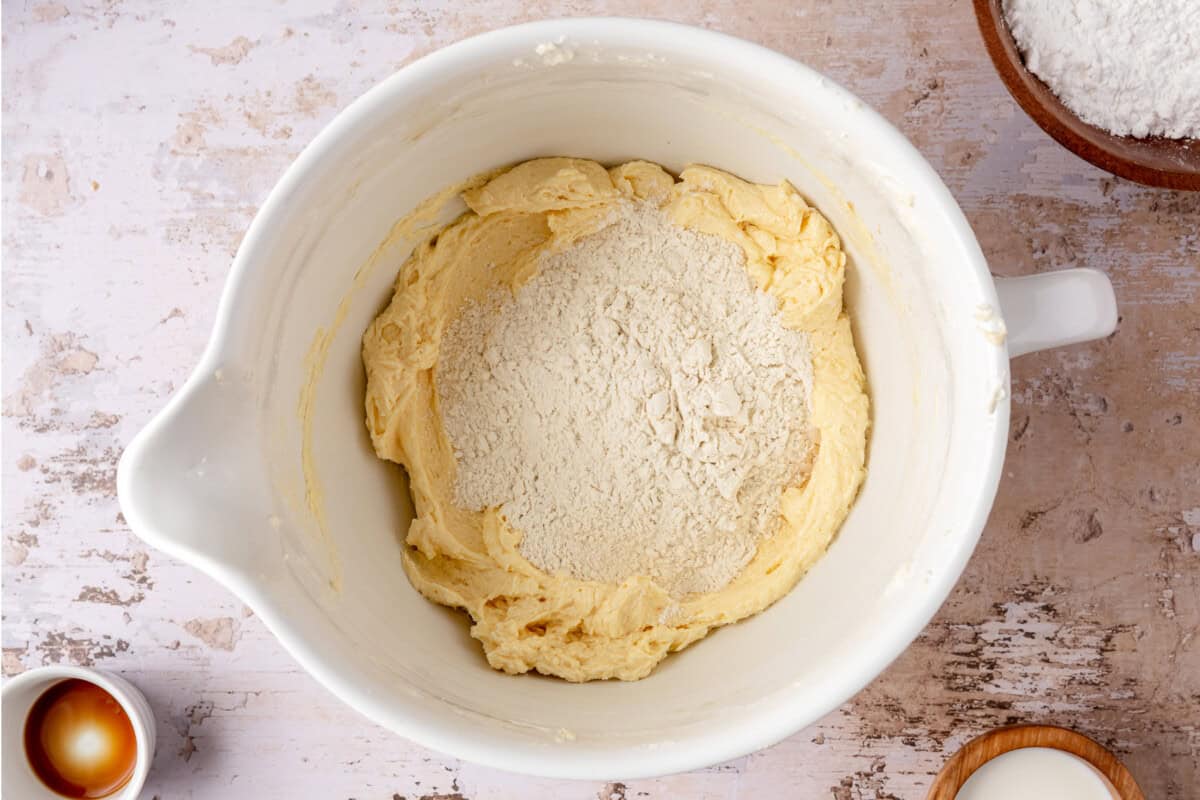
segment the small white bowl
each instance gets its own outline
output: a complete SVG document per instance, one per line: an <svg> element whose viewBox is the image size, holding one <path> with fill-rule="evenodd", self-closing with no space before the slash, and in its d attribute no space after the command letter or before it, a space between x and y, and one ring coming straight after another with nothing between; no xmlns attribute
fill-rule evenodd
<svg viewBox="0 0 1200 800"><path fill-rule="evenodd" d="M20 798L24 800L62 800L62 796L45 785L33 771L24 748L24 727L32 705L52 686L64 680L77 679L92 683L107 692L122 705L134 729L137 745L137 755L133 773L122 789L108 796L107 800L137 800L146 779L155 752L156 734L153 713L143 694L129 682L114 674L78 666L49 666L31 670L11 678L3 685L2 700L2 794L4 798Z"/></svg>

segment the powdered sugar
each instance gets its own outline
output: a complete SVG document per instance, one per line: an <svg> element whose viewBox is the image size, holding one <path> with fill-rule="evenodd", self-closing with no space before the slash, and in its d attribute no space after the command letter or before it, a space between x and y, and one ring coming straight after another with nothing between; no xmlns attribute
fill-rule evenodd
<svg viewBox="0 0 1200 800"><path fill-rule="evenodd" d="M468 306L444 333L437 383L441 415L457 461L456 502L470 510L498 506L522 536L521 554L547 572L614 583L634 575L649 575L675 595L714 591L726 585L754 555L759 539L778 527L780 491L803 480L812 449L808 423L811 362L805 335L782 327L774 299L752 287L740 248L724 239L683 230L651 206L626 204L610 226L543 260L540 273L515 294L497 292L484 304Z"/></svg>
<svg viewBox="0 0 1200 800"><path fill-rule="evenodd" d="M1173 138L1200 137L1200 0L1003 0L1004 14L1029 70L1045 82L1057 96L1083 120L1116 134L1140 137L1159 135Z"/></svg>

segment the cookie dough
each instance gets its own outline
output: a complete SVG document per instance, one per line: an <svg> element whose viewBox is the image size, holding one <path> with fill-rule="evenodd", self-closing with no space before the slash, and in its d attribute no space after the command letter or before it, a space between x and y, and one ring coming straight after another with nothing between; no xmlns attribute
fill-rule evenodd
<svg viewBox="0 0 1200 800"><path fill-rule="evenodd" d="M481 181L462 193L470 211L417 248L398 274L393 301L364 334L363 357L367 373L366 422L378 456L406 467L417 512L406 536L405 569L413 586L431 601L467 610L490 665L513 674L534 670L573 681L613 678L634 680L647 676L668 653L683 649L712 630L761 611L787 593L827 547L848 512L863 479L868 410L863 374L842 300L845 258L833 227L788 184L755 185L710 167L690 166L676 179L656 164L632 162L609 169L591 160L548 158L526 162ZM746 253L746 269L757 286L777 297L785 326L807 333L813 360L812 423L818 434L817 453L807 483L783 492L779 530L761 542L753 560L721 591L674 598L647 576L632 577L617 586L544 573L520 554L521 532L510 527L498 509L470 513L453 505L455 462L437 408L436 382L441 334L466 302L480 301L498 284L516 290L536 274L541 254L559 251L604 226L610 205L630 199L658 204L676 224L737 243Z"/></svg>

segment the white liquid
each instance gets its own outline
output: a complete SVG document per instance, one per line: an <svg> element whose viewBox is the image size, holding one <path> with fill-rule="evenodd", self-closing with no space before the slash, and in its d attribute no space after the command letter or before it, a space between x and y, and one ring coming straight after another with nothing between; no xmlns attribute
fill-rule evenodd
<svg viewBox="0 0 1200 800"><path fill-rule="evenodd" d="M983 764L964 784L955 796L955 800L1120 800L1109 781L1097 770L1085 761L1069 753L1050 748L1030 747L1007 752Z"/></svg>

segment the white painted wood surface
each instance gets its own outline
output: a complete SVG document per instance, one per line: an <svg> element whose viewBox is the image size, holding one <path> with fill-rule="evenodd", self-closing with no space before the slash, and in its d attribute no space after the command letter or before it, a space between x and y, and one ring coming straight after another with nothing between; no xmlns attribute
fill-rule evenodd
<svg viewBox="0 0 1200 800"><path fill-rule="evenodd" d="M1008 721L1051 721L1077 728L1121 752L1149 797L1184 800L1200 793L1200 235L1200 197L1146 189L1106 176L1057 147L1016 108L989 67L967 0L840 2L749 0L546 2L526 0L415 3L6 1L3 7L3 674L54 662L90 664L121 672L143 688L158 714L160 745L145 798L622 798L920 798L943 760L972 735ZM243 604L193 570L145 547L125 526L115 498L115 467L121 448L187 376L206 340L223 280L242 233L273 182L309 139L353 98L415 57L472 33L533 18L589 13L664 16L741 35L793 55L850 87L912 137L963 204L997 273L1010 275L1085 264L1109 271L1123 312L1119 332L1105 342L1024 358L1014 364L1013 431L1004 483L983 542L950 600L915 645L869 688L820 723L761 753L694 774L608 785L527 779L456 762L381 730L337 702L296 667Z"/></svg>

